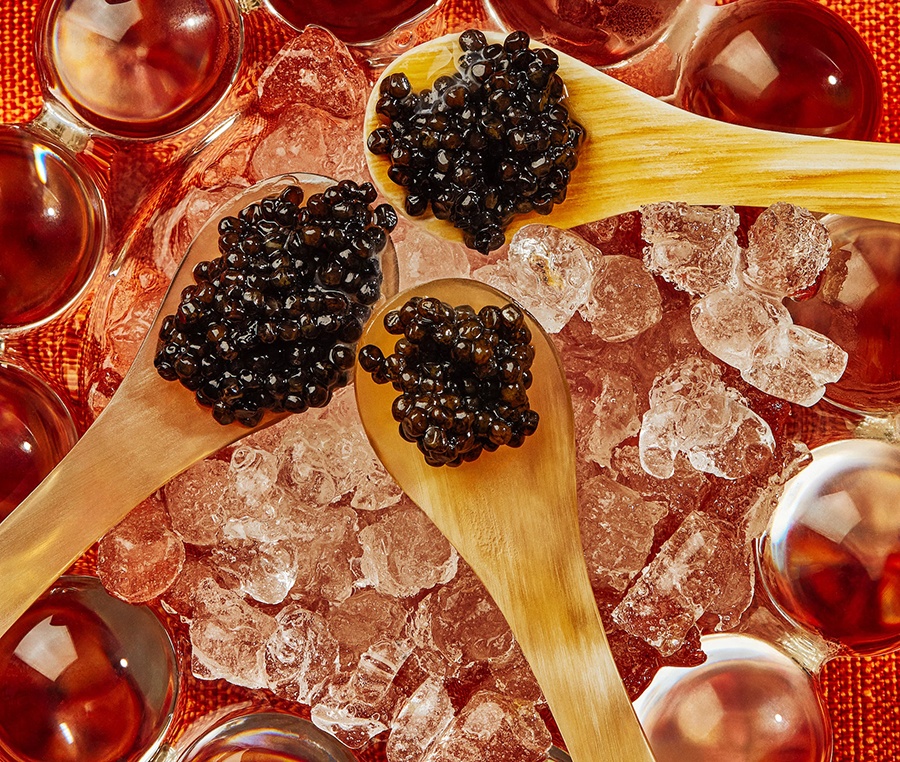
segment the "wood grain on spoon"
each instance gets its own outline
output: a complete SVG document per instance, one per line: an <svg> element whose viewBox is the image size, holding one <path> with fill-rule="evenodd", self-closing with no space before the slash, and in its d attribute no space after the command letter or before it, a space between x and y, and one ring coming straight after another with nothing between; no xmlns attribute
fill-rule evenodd
<svg viewBox="0 0 900 762"><path fill-rule="evenodd" d="M193 283L192 272L197 262L218 257L218 218L237 215L241 208L292 185L300 185L307 196L324 190L335 182L317 175L286 175L257 184L217 211L217 215L203 226L192 242L133 364L104 411L49 476L0 525L0 635L4 634L33 601L97 540L126 516L131 509L187 467L255 430L234 423L225 427L215 422L210 411L199 407L193 394L177 383L162 380L153 365L160 325L164 317L175 312L183 289ZM394 249L389 242L382 259L393 263ZM389 266L387 276L396 292L395 266ZM257 429L285 416L270 414Z"/></svg>
<svg viewBox="0 0 900 762"><path fill-rule="evenodd" d="M428 466L415 445L402 439L390 408L397 393L390 384L378 385L359 369L356 376L357 401L363 425L380 459L405 492L424 510L475 571L507 619L542 688L574 762L649 762L653 759L613 661L587 575L580 538L577 510L573 418L567 383L555 348L536 322L528 316L536 352L529 401L541 418L537 431L519 448L502 447L458 468ZM370 321L359 346L374 343L388 356L396 339L385 331L382 321L385 311L401 306L410 296L433 296L454 306L468 304L478 309L486 304L502 305L511 300L493 289L476 281L451 279L425 284L391 299Z"/></svg>
<svg viewBox="0 0 900 762"><path fill-rule="evenodd" d="M773 132L726 124L680 110L624 84L563 53L559 53L560 73L568 89L567 105L573 117L587 129L587 139L580 152L578 167L573 171L566 201L545 217L535 213L515 218L508 232L531 222L541 221L561 227L571 227L639 208L643 204L669 200L694 204L766 206L784 200L815 211L900 222L900 145L822 138ZM430 87L438 76L451 74L461 53L455 33L423 44L394 60L381 75L382 79L394 73L405 72L416 91ZM389 157L366 153L370 173L383 194L400 210L404 210L404 190L388 179ZM463 240L458 230L428 213L418 218L433 234L454 240ZM382 123L375 109L380 79L367 105L365 136ZM502 34L485 33L490 43L503 41Z"/></svg>

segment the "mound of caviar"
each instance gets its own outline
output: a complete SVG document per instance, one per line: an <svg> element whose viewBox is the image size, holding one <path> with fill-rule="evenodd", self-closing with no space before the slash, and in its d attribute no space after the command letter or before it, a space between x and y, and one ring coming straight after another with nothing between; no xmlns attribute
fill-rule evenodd
<svg viewBox="0 0 900 762"><path fill-rule="evenodd" d="M558 73L558 57L551 49L529 49L530 39L524 32L512 32L502 44L488 44L482 32L469 29L458 38L462 52L455 75L440 77L431 89L414 94L407 76L399 72L382 80L376 110L388 123L371 132L366 143L372 153L390 156L389 178L406 189L406 213L416 217L431 209L436 218L447 220L462 231L466 245L485 254L504 245L504 230L514 216L535 211L545 215L565 199L570 175L576 165L584 131L561 102L566 89Z"/></svg>
<svg viewBox="0 0 900 762"><path fill-rule="evenodd" d="M326 406L334 389L347 385L355 359L355 346L380 292L382 273L379 257L397 220L395 209L386 204L370 208L377 195L373 186L345 180L304 201L303 189L294 186L246 207L235 217L224 217L218 224L220 257L197 264L192 274L196 283L184 289L177 311L163 320L154 364L162 378L180 381L222 425L236 421L250 427L257 425L265 412L301 412L310 407Z"/></svg>
<svg viewBox="0 0 900 762"><path fill-rule="evenodd" d="M478 312L466 305L454 308L438 299L414 297L399 309L387 312L383 322L388 333L399 336L392 353L386 358L377 346L367 345L359 351L359 364L378 383L390 383L400 393L391 409L403 439L416 443L430 466L455 465L476 459L484 450L493 451L502 445L517 447L538 428L538 414L530 408L527 391L533 381L530 368L534 359L530 330L525 323L523 311L511 303L503 307L486 306Z"/></svg>

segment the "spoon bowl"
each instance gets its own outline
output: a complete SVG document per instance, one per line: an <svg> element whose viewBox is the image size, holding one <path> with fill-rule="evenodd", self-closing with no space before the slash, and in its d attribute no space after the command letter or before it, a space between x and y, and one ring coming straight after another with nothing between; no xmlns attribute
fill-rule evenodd
<svg viewBox="0 0 900 762"><path fill-rule="evenodd" d="M567 87L566 107L587 133L569 184L567 198L545 217L533 212L514 219L507 233L539 220L565 229L640 208L643 204L677 200L693 204L767 206L779 200L815 211L900 222L900 146L896 145L780 133L728 124L686 112L630 87L559 51L559 71ZM452 74L461 51L457 44L458 35L447 35L416 47L394 60L382 73L366 106L365 137L383 123L375 110L381 81L395 73L406 73L415 92L430 87L437 77ZM389 157L365 151L369 169L378 188L398 210L404 210L405 190L388 179ZM436 236L462 241L461 231L428 213L415 219ZM490 44L504 42L500 33L484 33Z"/></svg>
<svg viewBox="0 0 900 762"><path fill-rule="evenodd" d="M366 432L383 465L414 502L421 507L474 570L507 619L542 688L574 762L649 762L653 760L612 658L588 578L579 533L576 496L574 425L568 386L555 348L537 322L525 313L535 349L532 385L528 392L531 406L540 416L539 426L520 448L503 447L457 467L429 467L415 445L402 439L390 408L397 393L390 384L377 385L368 374L357 371L355 384L359 411ZM359 345L375 344L388 356L397 338L385 330L382 317L414 296L432 296L455 306L467 304L477 310L488 304L501 306L512 301L500 292L476 281L451 278L420 285L391 299L372 315Z"/></svg>
<svg viewBox="0 0 900 762"><path fill-rule="evenodd" d="M256 427L248 428L236 423L223 426L215 421L210 411L199 407L190 391L159 376L153 364L161 322L178 308L182 290L193 282L192 271L197 262L218 257L218 220L225 216L236 216L246 205L279 193L291 184L302 187L306 198L331 186L336 181L319 175L286 174L260 182L220 207L193 239L153 322L124 380L102 413L58 465L0 525L0 624L1 637L38 596L95 542L127 515L135 506L175 476L198 461L254 431L281 420L286 414L268 414ZM396 293L395 253L389 238L382 255L385 293Z"/></svg>

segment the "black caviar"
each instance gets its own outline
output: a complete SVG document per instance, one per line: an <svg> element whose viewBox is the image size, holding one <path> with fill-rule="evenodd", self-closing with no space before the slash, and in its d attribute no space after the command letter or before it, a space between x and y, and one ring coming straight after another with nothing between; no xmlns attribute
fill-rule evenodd
<svg viewBox="0 0 900 762"><path fill-rule="evenodd" d="M293 186L244 208L236 217L225 217L218 223L220 257L197 264L193 271L195 284L184 288L176 313L163 319L154 365L163 379L180 381L222 425L236 421L250 427L257 425L265 412L301 412L309 407L322 407L330 401L333 390L348 383L355 360L355 346L380 292L382 273L379 257L398 218L390 204L370 208L377 195L373 186L345 180L306 200L301 188Z"/></svg>
<svg viewBox="0 0 900 762"><path fill-rule="evenodd" d="M534 350L522 310L510 303L503 307L487 306L477 312L468 305L453 307L435 298L413 297L399 309L386 313L383 324L390 334L400 336L388 358L373 344L359 349L359 364L378 383L391 383L400 394L393 403L392 414L404 439L416 443L430 466L456 465L476 459L484 450L493 451L502 445L518 447L537 429L539 414L530 408L527 391L531 385Z"/></svg>
<svg viewBox="0 0 900 762"><path fill-rule="evenodd" d="M505 241L504 230L514 216L535 211L545 215L565 199L571 171L576 167L584 131L561 102L566 91L558 73L558 57L551 49L529 49L530 39L523 31L509 34L503 44L488 44L482 32L469 29L458 38L462 52L455 75L440 77L430 90L414 93L406 74L396 73L382 80L376 111L388 123L371 132L366 143L372 153L390 156L389 179L406 189L405 209L412 216L424 215L429 206L436 218L447 220L461 230L467 246L483 253L499 248Z"/></svg>

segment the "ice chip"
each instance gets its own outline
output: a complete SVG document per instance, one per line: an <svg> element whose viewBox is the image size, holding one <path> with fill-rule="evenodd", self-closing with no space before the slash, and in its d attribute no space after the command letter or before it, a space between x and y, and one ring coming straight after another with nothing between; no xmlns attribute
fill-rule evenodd
<svg viewBox="0 0 900 762"><path fill-rule="evenodd" d="M510 240L507 261L476 270L475 277L507 293L533 314L547 332L556 333L560 331L590 296L593 277L592 259L600 256L599 252L577 234L548 225L532 224L521 228Z"/></svg>
<svg viewBox="0 0 900 762"><path fill-rule="evenodd" d="M360 565L363 578L379 592L398 597L410 597L424 590L449 581L457 572L458 554L426 515L407 499L379 521L369 525L359 532L359 541L363 549Z"/></svg>
<svg viewBox="0 0 900 762"><path fill-rule="evenodd" d="M183 543L168 527L165 509L158 497L152 496L140 504L100 540L98 551L97 573L104 587L113 594L131 603L141 603L154 599L168 590L180 573L185 560L185 551Z"/></svg>
<svg viewBox="0 0 900 762"><path fill-rule="evenodd" d="M171 522L172 529L187 543L204 546L214 544L219 536L223 519L220 503L227 484L228 464L218 460L208 459L195 465L173 479L161 490Z"/></svg>
<svg viewBox="0 0 900 762"><path fill-rule="evenodd" d="M623 593L630 582L643 568L653 545L655 524L667 513L666 508L656 503L647 501L631 489L618 484L604 475L599 475L586 480L579 485L578 497L581 538L592 586L605 586Z"/></svg>
<svg viewBox="0 0 900 762"><path fill-rule="evenodd" d="M790 325L778 325L769 330L756 346L750 364L741 374L742 378L755 387L773 396L805 406L812 406L824 396L825 384L838 381L846 368L848 357L846 352L825 336L802 326Z"/></svg>
<svg viewBox="0 0 900 762"><path fill-rule="evenodd" d="M388 762L420 762L432 743L451 723L455 714L449 695L442 679L435 677L429 677L420 685L400 708L390 725L390 732L385 751Z"/></svg>
<svg viewBox="0 0 900 762"><path fill-rule="evenodd" d="M334 678L338 670L338 644L323 617L296 604L290 604L281 609L275 618L277 628L267 641L265 649L265 668L268 687L281 697L308 704L312 703L323 689L327 682Z"/></svg>
<svg viewBox="0 0 900 762"><path fill-rule="evenodd" d="M677 202L662 202L643 206L641 210L642 236L649 243L644 252L644 260L648 270L670 282L680 289L696 295L702 295L719 288L736 285L740 251L735 232L740 224L738 216L731 207L719 207L714 209Z"/></svg>
<svg viewBox="0 0 900 762"><path fill-rule="evenodd" d="M726 386L717 365L697 357L674 364L656 378L650 393L650 409L643 417L639 441L640 461L647 472L661 479L673 476L676 455L682 451L695 469L728 479L736 479L759 470L763 462L768 462L775 448L774 437L768 424L749 408L742 396L734 389Z"/></svg>
<svg viewBox="0 0 900 762"><path fill-rule="evenodd" d="M595 273L589 298L580 310L585 319L591 322L592 331L606 342L619 342L628 340L640 334L661 320L662 314L662 299L656 282L640 261L632 257L620 255L601 256L594 260Z"/></svg>
<svg viewBox="0 0 900 762"><path fill-rule="evenodd" d="M210 558L223 578L230 581L229 585L261 603L272 604L281 604L295 584L299 568L298 551L296 544L287 540L260 543L252 540L221 541L212 551Z"/></svg>
<svg viewBox="0 0 900 762"><path fill-rule="evenodd" d="M746 262L745 277L753 285L760 290L779 297L796 295L812 287L821 271L827 266L831 251L831 242L827 229L808 210L779 201L766 209L748 230L748 246L745 253Z"/></svg>
<svg viewBox="0 0 900 762"><path fill-rule="evenodd" d="M272 60L258 81L259 107L264 114L275 114L297 103L312 105L339 118L358 116L364 111L367 95L367 83L365 75L346 46L326 29L310 25L291 40Z"/></svg>
<svg viewBox="0 0 900 762"><path fill-rule="evenodd" d="M260 449L241 444L233 451L230 466L230 473L232 485L236 494L251 504L257 504L266 499L268 491L275 485L278 473L278 464L275 455Z"/></svg>
<svg viewBox="0 0 900 762"><path fill-rule="evenodd" d="M459 714L434 743L422 762L539 762L545 758L552 741L549 731L532 703L510 698L494 692L480 691L471 697Z"/></svg>
<svg viewBox="0 0 900 762"><path fill-rule="evenodd" d="M738 541L732 528L724 522L695 511L689 515L643 571L611 615L615 623L631 635L642 639L667 657L682 647L686 636L705 612L713 611L735 626L741 613L749 606L752 596L749 547Z"/></svg>
<svg viewBox="0 0 900 762"><path fill-rule="evenodd" d="M788 325L792 323L790 314L780 301L745 288L741 289L718 289L710 292L695 303L691 311L691 322L695 333L702 346L713 355L727 364L740 370L748 368L752 360L754 349L767 331L777 325Z"/></svg>
<svg viewBox="0 0 900 762"><path fill-rule="evenodd" d="M355 665L365 650L374 644L399 640L409 618L409 609L402 600L381 593L374 589L368 588L356 592L340 604L330 608L326 615L329 626L339 645L341 663L344 668Z"/></svg>
<svg viewBox="0 0 900 762"><path fill-rule="evenodd" d="M601 465L608 465L612 450L624 440L638 433L640 429L639 405L632 378L599 364L596 370L599 383L596 396L592 398L587 410L577 411L589 419L585 427L586 451L588 458ZM576 431L580 430L579 421L576 419Z"/></svg>
<svg viewBox="0 0 900 762"><path fill-rule="evenodd" d="M399 288L403 290L438 278L461 277L469 277L470 266L466 248L462 243L435 237L422 227L401 217L391 236L397 255L399 270Z"/></svg>
<svg viewBox="0 0 900 762"><path fill-rule="evenodd" d="M212 579L203 579L200 583L195 596L193 618L190 625L190 639L193 657L202 668L201 679L224 679L236 685L252 688L261 688L267 685L265 662L266 644L278 625L273 617L253 607L237 592L221 588Z"/></svg>

